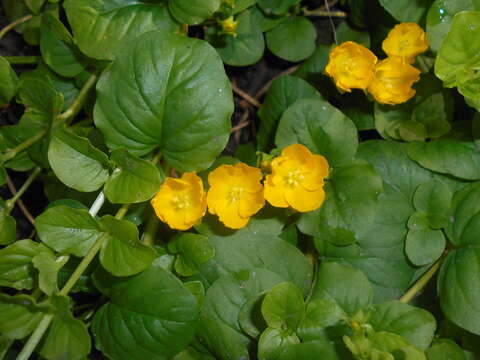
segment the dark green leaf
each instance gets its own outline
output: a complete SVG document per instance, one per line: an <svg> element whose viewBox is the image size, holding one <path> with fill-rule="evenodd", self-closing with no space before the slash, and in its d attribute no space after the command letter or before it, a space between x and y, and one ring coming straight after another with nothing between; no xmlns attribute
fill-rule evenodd
<svg viewBox="0 0 480 360"><path fill-rule="evenodd" d="M213 15L213 13L217 11L220 6L221 2L220 0L191 0L187 2L180 0L169 0L168 5L170 10L175 19L181 23L187 23L185 24L195 25L200 23Z"/></svg>
<svg viewBox="0 0 480 360"><path fill-rule="evenodd" d="M303 299L302 291L292 283L288 282L284 282L274 286L266 295L261 306L262 314L269 327L280 329L288 329L295 332L305 315L305 305Z"/></svg>
<svg viewBox="0 0 480 360"><path fill-rule="evenodd" d="M151 247L140 243L139 239L138 228L132 223L126 220L119 220L109 215L107 215L101 218L100 222L107 234L100 251L100 262L105 269L117 277L134 275L148 268L154 259L156 254L155 250Z"/></svg>
<svg viewBox="0 0 480 360"><path fill-rule="evenodd" d="M290 8L297 3L301 1L297 0L258 0L258 4L261 8L264 11L268 14L282 15L283 14L287 13Z"/></svg>
<svg viewBox="0 0 480 360"><path fill-rule="evenodd" d="M263 12L258 6L253 7L250 9L252 21L260 26L262 32L266 32L272 29L276 26L282 21L285 20L285 16L268 15Z"/></svg>
<svg viewBox="0 0 480 360"><path fill-rule="evenodd" d="M198 266L215 256L215 249L206 236L190 233L182 233L177 236L168 243L168 250L174 254L178 254L175 263L175 271L182 276L190 276L198 273Z"/></svg>
<svg viewBox="0 0 480 360"><path fill-rule="evenodd" d="M348 41L352 41L364 46L370 49L370 38L369 33L365 31L361 31L351 27L347 21L340 24L336 29L336 35L338 43L340 43Z"/></svg>
<svg viewBox="0 0 480 360"><path fill-rule="evenodd" d="M325 360L348 360L352 359L351 355L345 350L333 342L321 341L309 341L307 342L283 346L281 352L275 360L294 360L298 359L307 360L316 360L320 359Z"/></svg>
<svg viewBox="0 0 480 360"><path fill-rule="evenodd" d="M63 97L51 84L44 80L27 76L22 76L19 85L19 101L23 104L30 110L40 113L52 118L60 112L63 106Z"/></svg>
<svg viewBox="0 0 480 360"><path fill-rule="evenodd" d="M40 238L47 245L58 252L83 257L98 238L102 235L102 231L97 221L85 210L71 208L67 206L57 206L47 210L36 218L35 224Z"/></svg>
<svg viewBox="0 0 480 360"><path fill-rule="evenodd" d="M439 180L434 180L420 185L415 192L413 200L415 208L419 211L426 212L430 227L436 229L443 228L446 226L450 210L452 198L452 193L445 183Z"/></svg>
<svg viewBox="0 0 480 360"><path fill-rule="evenodd" d="M14 218L4 211L0 209L0 245L8 245L12 243L16 240L16 222Z"/></svg>
<svg viewBox="0 0 480 360"><path fill-rule="evenodd" d="M281 58L293 62L297 62L308 58L315 51L315 42L317 35L314 25L306 17L291 17L282 22L266 34L266 43L268 48L272 53Z"/></svg>
<svg viewBox="0 0 480 360"><path fill-rule="evenodd" d="M149 161L144 160L128 153L127 149L114 150L111 154L111 159L118 166L107 181L104 188L105 195L111 203L122 203L120 204L141 202L151 199L159 189L161 185L160 174L156 166Z"/></svg>
<svg viewBox="0 0 480 360"><path fill-rule="evenodd" d="M25 2L28 7L34 14L38 14L46 1L47 0L25 0Z"/></svg>
<svg viewBox="0 0 480 360"><path fill-rule="evenodd" d="M428 228L424 229L414 230L409 230L406 238L405 247L405 252L408 258L414 265L419 266L430 264L437 260L445 250L446 242L445 236L441 230L434 230Z"/></svg>
<svg viewBox="0 0 480 360"><path fill-rule="evenodd" d="M379 0L380 4L397 20L401 22L420 22L420 21L428 9L430 4L430 0L417 0L413 1L407 0L397 0L393 1L385 0Z"/></svg>
<svg viewBox="0 0 480 360"><path fill-rule="evenodd" d="M223 149L228 139L233 103L229 81L224 72L223 65L216 52L206 42L160 31L156 31L143 35L137 39L133 45L125 48L119 53L117 61L102 75L97 86L98 97L95 107L95 123L101 130L109 147L114 148L127 148L132 154L143 155L159 147L163 157L170 165L181 171L201 170L207 168Z"/></svg>
<svg viewBox="0 0 480 360"><path fill-rule="evenodd" d="M199 306L195 297L176 277L164 269L155 261L148 269L141 273L132 277L121 279L110 288L111 300L101 308L95 315L92 328L97 347L109 357L121 360L168 359L184 349L193 338L195 333L199 310Z"/></svg>
<svg viewBox="0 0 480 360"><path fill-rule="evenodd" d="M16 74L11 67L8 61L4 59L4 58L0 56L0 77L2 80L0 84L0 106L2 106L10 102L10 101L16 94L18 88L18 84L19 80Z"/></svg>
<svg viewBox="0 0 480 360"><path fill-rule="evenodd" d="M261 309L262 303L266 293L261 293L256 296L248 300L242 307L238 315L238 322L242 331L248 335L253 338L258 339L262 332L267 328L267 324L262 314Z"/></svg>
<svg viewBox="0 0 480 360"><path fill-rule="evenodd" d="M109 174L109 163L108 158L104 153L93 146L88 139L74 134L64 129L59 129L54 132L48 150L48 159L51 166L56 175L65 185L79 191L86 192L94 191L100 188L108 178Z"/></svg>
<svg viewBox="0 0 480 360"><path fill-rule="evenodd" d="M352 121L347 118L344 114L327 102L319 99L305 99L297 101L284 112L280 120L275 138L275 143L277 147L282 148L292 144L299 143L305 145L314 153L324 155L331 166L337 167L346 164L351 163L356 152L358 144L358 137L356 128Z"/></svg>
<svg viewBox="0 0 480 360"><path fill-rule="evenodd" d="M167 6L163 1L145 2L133 0L125 2L114 0L67 0L64 4L68 19L73 31L75 42L86 56L102 60L113 60L116 56L116 52L123 49L122 44L131 45L136 37L144 33L158 29L170 32L174 32L179 29L179 25L171 16Z"/></svg>

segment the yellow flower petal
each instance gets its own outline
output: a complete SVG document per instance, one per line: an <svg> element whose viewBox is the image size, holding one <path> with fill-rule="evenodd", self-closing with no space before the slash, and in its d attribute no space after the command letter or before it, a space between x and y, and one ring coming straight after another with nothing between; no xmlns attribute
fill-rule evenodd
<svg viewBox="0 0 480 360"><path fill-rule="evenodd" d="M255 193L246 193L239 204L238 212L241 217L249 217L257 213L265 204L264 191L259 191Z"/></svg>
<svg viewBox="0 0 480 360"><path fill-rule="evenodd" d="M225 207L220 210L219 216L219 220L226 226L233 229L239 229L247 225L248 221L249 221L249 217L241 217L238 210L238 204L230 203Z"/></svg>
<svg viewBox="0 0 480 360"><path fill-rule="evenodd" d="M389 33L382 44L382 48L388 56L397 56L402 58L406 63L413 63L416 56L424 52L428 49L429 45L425 32L417 23L402 23L395 26Z"/></svg>
<svg viewBox="0 0 480 360"><path fill-rule="evenodd" d="M298 188L294 190L290 190L285 193L286 200L291 207L300 212L307 212L315 210L319 208L322 204L325 198L325 193L323 188L314 191L310 191L306 190L302 187L298 187Z"/></svg>
<svg viewBox="0 0 480 360"><path fill-rule="evenodd" d="M327 160L323 156L315 154L311 156L310 166L308 171L304 171L303 174L304 177L300 184L307 190L311 191L316 190L324 186L324 178L328 177L329 171L329 166Z"/></svg>

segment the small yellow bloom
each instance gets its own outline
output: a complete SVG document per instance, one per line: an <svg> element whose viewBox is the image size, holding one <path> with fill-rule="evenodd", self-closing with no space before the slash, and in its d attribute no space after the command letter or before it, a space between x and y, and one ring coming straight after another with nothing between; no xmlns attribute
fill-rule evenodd
<svg viewBox="0 0 480 360"><path fill-rule="evenodd" d="M209 173L208 180L210 187L207 194L208 211L211 213L219 216L219 220L226 226L230 228L237 229L244 227L248 222L250 217L259 211L264 205L263 185L261 183L262 175L260 169L249 166L243 163L238 163L234 166L230 165L222 165Z"/></svg>
<svg viewBox="0 0 480 360"><path fill-rule="evenodd" d="M276 207L291 207L298 211L303 212L313 211L321 206L325 198L325 193L323 189L324 183L324 179L328 176L329 166L327 160L321 155L312 154L305 146L298 144L294 144L283 149L282 154L271 162L272 173L266 177L265 186L265 199L271 204Z"/></svg>
<svg viewBox="0 0 480 360"><path fill-rule="evenodd" d="M334 48L329 55L329 61L325 69L326 73L333 79L337 87L340 91L351 92L351 88L362 89L366 89L372 81L373 77L374 68L378 58L367 48L352 41L347 41Z"/></svg>
<svg viewBox="0 0 480 360"><path fill-rule="evenodd" d="M416 91L412 89L412 85L419 80L420 70L405 62L399 57L388 57L377 64L375 68L375 77L368 89L377 102L390 105L399 104L407 101L415 95Z"/></svg>
<svg viewBox="0 0 480 360"><path fill-rule="evenodd" d="M230 35L235 37L237 36L237 32L238 22L234 20L234 16L230 16L230 17L226 19L219 22L222 27L221 34L225 34Z"/></svg>
<svg viewBox="0 0 480 360"><path fill-rule="evenodd" d="M382 44L382 48L388 56L399 56L407 62L409 63L413 63L417 55L426 51L429 46L428 40L424 31L417 23L402 23L395 26L389 33Z"/></svg>
<svg viewBox="0 0 480 360"><path fill-rule="evenodd" d="M204 215L206 211L206 195L204 190L202 180L193 172L188 173L184 173L180 179L176 178L167 177L161 187L159 191L151 201L153 207L157 216L164 222L168 224L172 229L187 230L199 221Z"/></svg>

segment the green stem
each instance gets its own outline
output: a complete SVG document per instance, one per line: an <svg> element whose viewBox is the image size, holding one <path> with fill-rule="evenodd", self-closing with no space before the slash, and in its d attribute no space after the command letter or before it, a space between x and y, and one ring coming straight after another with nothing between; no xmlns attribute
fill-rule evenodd
<svg viewBox="0 0 480 360"><path fill-rule="evenodd" d="M18 355L16 359L19 360L28 360L37 345L40 341L50 324L53 319L54 314L46 314L41 320L32 334Z"/></svg>
<svg viewBox="0 0 480 360"><path fill-rule="evenodd" d="M6 57L2 57L9 62L11 64L17 64L21 65L26 64L36 64L42 59L38 56L4 56Z"/></svg>
<svg viewBox="0 0 480 360"><path fill-rule="evenodd" d="M34 169L34 170L29 176L22 186L14 196L10 199L6 201L5 207L8 214L12 210L15 205L16 201L21 197L40 173L42 169L38 167Z"/></svg>
<svg viewBox="0 0 480 360"><path fill-rule="evenodd" d="M6 26L1 30L0 31L0 39L7 33L16 26L28 21L33 18L33 15L27 15L25 16L20 18L14 21L8 25Z"/></svg>
<svg viewBox="0 0 480 360"><path fill-rule="evenodd" d="M149 218L146 224L144 232L142 238L142 242L146 245L153 245L155 236L158 231L160 223L158 218L155 213L152 213Z"/></svg>
<svg viewBox="0 0 480 360"><path fill-rule="evenodd" d="M24 142L18 145L14 148L7 151L3 156L3 161L7 161L14 158L17 154L24 150L25 150L42 138L47 132L47 130L42 130L32 137L28 139Z"/></svg>
<svg viewBox="0 0 480 360"><path fill-rule="evenodd" d="M346 13L342 11L328 11L316 9L314 10L304 10L303 13L305 16L309 16L316 17L314 16L323 17L339 17L343 18L347 17L347 13Z"/></svg>
<svg viewBox="0 0 480 360"><path fill-rule="evenodd" d="M399 300L400 301L406 303L410 302L417 294L418 292L422 290L429 281L435 274L441 266L446 256L446 253L444 253L431 268L416 281L410 288Z"/></svg>

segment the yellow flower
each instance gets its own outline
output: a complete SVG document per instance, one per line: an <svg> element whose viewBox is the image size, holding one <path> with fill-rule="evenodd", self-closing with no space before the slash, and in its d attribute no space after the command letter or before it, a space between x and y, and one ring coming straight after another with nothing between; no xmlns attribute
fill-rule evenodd
<svg viewBox="0 0 480 360"><path fill-rule="evenodd" d="M404 62L400 57L388 57L377 64L375 68L375 76L373 81L368 88L368 92L372 94L376 101L380 103L393 105L402 103L407 101L415 95L415 90L411 88L413 84L419 80L420 71L409 64Z"/></svg>
<svg viewBox="0 0 480 360"><path fill-rule="evenodd" d="M244 227L248 222L250 217L259 211L264 205L263 185L261 183L262 175L260 169L249 166L243 163L238 163L234 166L230 165L222 165L209 173L208 180L210 187L207 194L207 200L209 212L219 216L219 220L226 226L230 228L237 229Z"/></svg>
<svg viewBox="0 0 480 360"><path fill-rule="evenodd" d="M416 56L426 51L429 45L428 40L424 31L420 26L415 23L402 23L395 26L389 33L382 44L382 48L388 56L399 56L409 63L413 63Z"/></svg>
<svg viewBox="0 0 480 360"><path fill-rule="evenodd" d="M151 201L156 214L162 221L167 223L172 229L187 230L195 224L202 218L206 211L206 197L202 181L193 171L189 173L184 173L180 179L176 178L167 177L161 187L159 191Z"/></svg>
<svg viewBox="0 0 480 360"><path fill-rule="evenodd" d="M230 16L230 17L226 19L219 22L222 27L220 34L224 34L231 35L235 37L237 36L237 32L238 22L234 20L234 16Z"/></svg>
<svg viewBox="0 0 480 360"><path fill-rule="evenodd" d="M351 92L351 88L362 89L367 89L373 78L373 73L377 58L370 50L363 46L351 41L347 41L334 48L329 55L329 61L325 69L326 73L333 79L337 87L340 91Z"/></svg>
<svg viewBox="0 0 480 360"><path fill-rule="evenodd" d="M321 155L312 154L305 146L298 144L294 144L283 149L282 154L271 162L272 173L266 177L265 186L265 199L271 204L276 207L291 207L298 211L303 212L312 211L320 207L326 197L323 189L324 183L324 179L328 176L329 166L327 160Z"/></svg>

